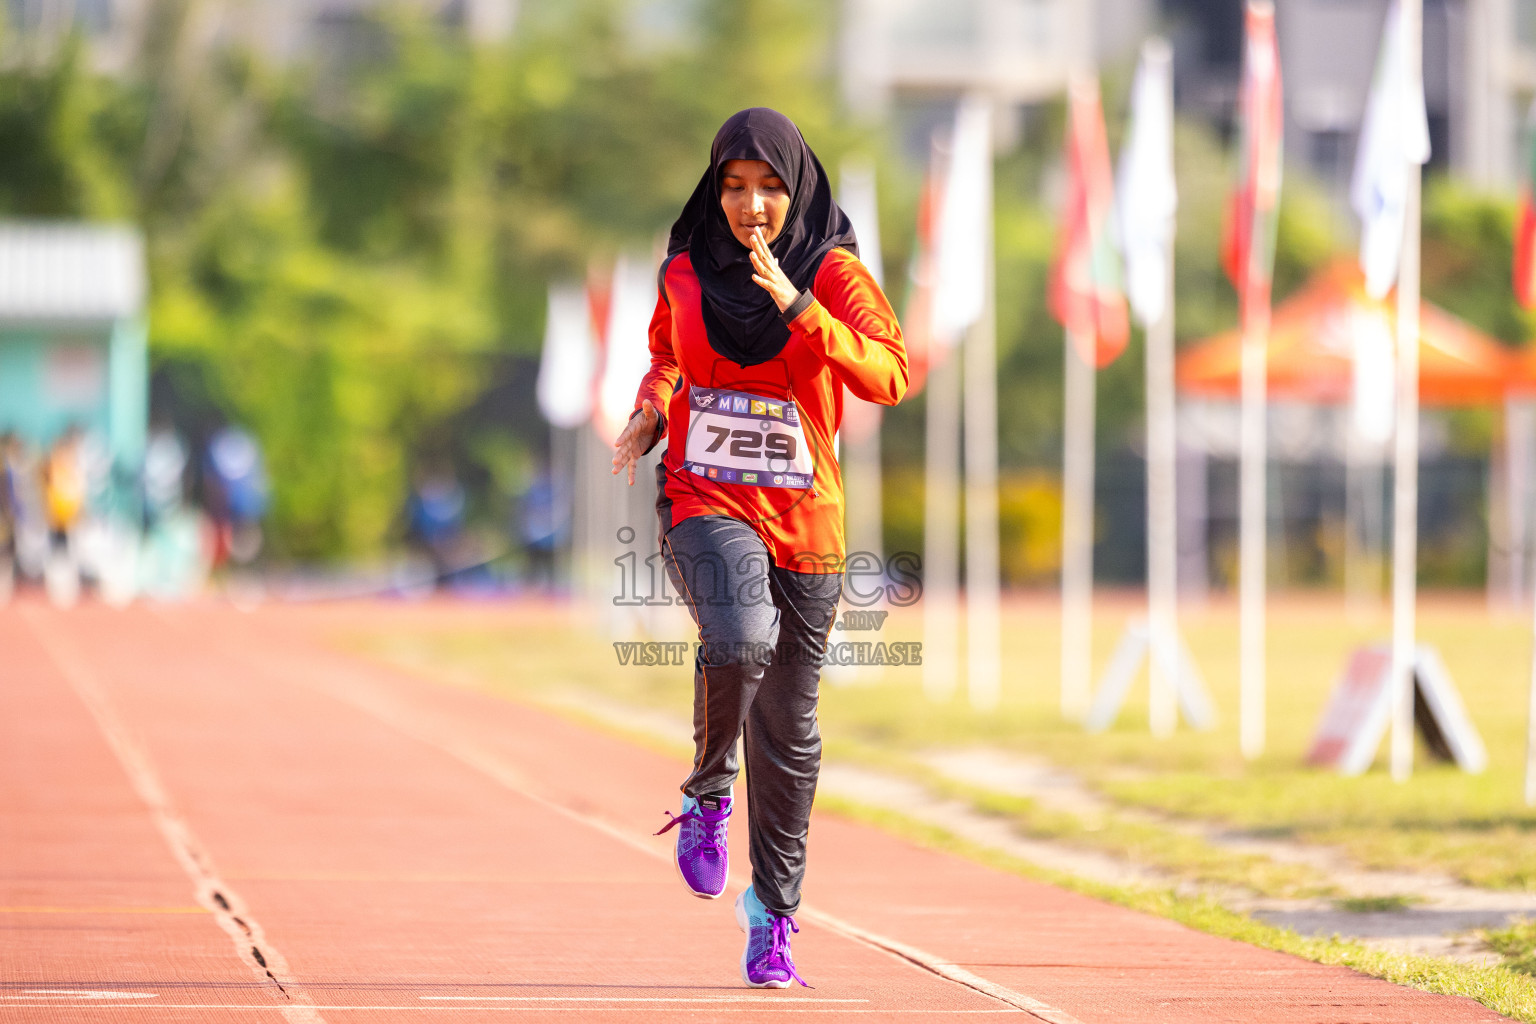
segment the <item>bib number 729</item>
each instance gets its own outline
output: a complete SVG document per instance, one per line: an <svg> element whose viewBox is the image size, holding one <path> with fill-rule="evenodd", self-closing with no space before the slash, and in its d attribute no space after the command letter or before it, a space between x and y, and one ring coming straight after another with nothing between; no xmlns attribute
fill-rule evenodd
<svg viewBox="0 0 1536 1024"><path fill-rule="evenodd" d="M704 451L714 454L729 438L730 444L728 451L731 457L753 459L781 459L791 463L795 460L797 453L796 438L791 434L779 432L763 432L745 429L730 429L709 424L705 429L716 438Z"/></svg>

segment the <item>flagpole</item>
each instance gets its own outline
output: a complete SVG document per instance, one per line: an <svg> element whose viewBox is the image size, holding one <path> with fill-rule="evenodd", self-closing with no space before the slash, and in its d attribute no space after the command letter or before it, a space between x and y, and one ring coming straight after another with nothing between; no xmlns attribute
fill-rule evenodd
<svg viewBox="0 0 1536 1024"><path fill-rule="evenodd" d="M1527 748L1524 793L1526 806L1536 806L1536 649L1533 649L1530 690L1528 708ZM1533 618L1533 636L1536 636L1536 618Z"/></svg>
<svg viewBox="0 0 1536 1024"><path fill-rule="evenodd" d="M1117 185L1120 241L1125 260L1128 299L1144 329L1146 418L1147 644L1149 675L1149 724L1155 737L1169 737L1177 726L1177 692L1184 679L1176 619L1177 554L1175 402L1174 389L1174 239L1176 232L1177 189L1174 174L1171 51L1165 40L1153 36L1143 44L1132 92L1130 129L1122 147Z"/></svg>
<svg viewBox="0 0 1536 1024"><path fill-rule="evenodd" d="M1266 510L1267 444L1267 348L1271 314L1270 278L1274 251L1273 219L1278 208L1281 170L1280 73L1274 29L1274 8L1270 0L1248 0L1244 64L1245 154L1248 179L1246 242L1232 273L1239 288L1242 324L1240 458L1240 611L1239 634L1240 668L1239 726L1241 754L1251 761L1263 753L1266 735L1266 629L1267 533Z"/></svg>
<svg viewBox="0 0 1536 1024"><path fill-rule="evenodd" d="M931 371L928 398L928 486L925 498L926 516L927 640L935 646L924 651L925 689L935 699L951 696L958 683L960 446L962 383L974 375L987 376L992 360L989 352L977 357L971 347L979 341L990 351L992 336L975 334L976 325L986 317L987 298L992 156L990 102L980 94L964 97L957 107L946 165L938 225L930 331L936 365ZM990 503L980 494L970 517L984 517L990 504L991 527L980 524L981 536L971 538L985 558L990 543L992 562L996 561L995 436L995 382L990 423L968 419L974 430L987 436L967 438L982 481L990 465ZM996 658L996 624L979 642L988 645L978 656ZM991 700L986 691L997 687L996 673L980 682L982 704ZM982 604L986 605L986 571L981 571ZM995 564L992 570L992 614L995 618ZM988 403L982 396L972 394L984 412ZM973 633L967 643L974 648L979 640ZM969 371L962 377L962 357ZM978 625L987 630L984 613Z"/></svg>
<svg viewBox="0 0 1536 1024"><path fill-rule="evenodd" d="M1394 781L1405 782L1411 774L1413 757L1415 621L1419 443L1418 416L1421 169L1416 158L1403 161L1406 180L1403 241L1398 272L1397 359L1397 400L1394 505L1391 772ZM1402 34L1407 96L1417 96L1422 86L1422 0L1401 0Z"/></svg>
<svg viewBox="0 0 1536 1024"><path fill-rule="evenodd" d="M594 455L599 444L592 423L584 423L578 428L576 440L578 530L573 570L575 585L573 592L579 596L578 614L583 620L582 625L591 625L591 615L594 610L593 562L602 529L602 511L608 504L601 488L602 482Z"/></svg>
<svg viewBox="0 0 1536 1024"><path fill-rule="evenodd" d="M565 544L556 544L551 557L550 591L558 592L564 587L567 593L575 593L572 569L576 544L577 513L575 502L577 431L552 424L549 428L549 475L555 508L565 513Z"/></svg>
<svg viewBox="0 0 1536 1024"><path fill-rule="evenodd" d="M960 456L958 371L939 328L937 309L941 296L942 226L947 157L935 138L930 152L930 169L919 226L919 261L913 299L909 297L909 312L916 312L921 322L911 325L924 350L925 436L922 681L925 696L931 701L949 700L958 684L958 477Z"/></svg>
<svg viewBox="0 0 1536 1024"><path fill-rule="evenodd" d="M873 556L884 567L881 443L882 407L858 398L844 389L845 413L839 462L845 489L845 548L849 556L858 553ZM884 287L874 166L862 160L848 160L841 166L839 203L853 221L859 238L860 258L878 286Z"/></svg>
<svg viewBox="0 0 1536 1024"><path fill-rule="evenodd" d="M994 710L1000 701L1001 679L1000 636L1000 591L995 326L995 287L990 164L991 148L988 132L986 194L978 200L987 213L983 226L984 299L981 315L966 334L964 360L964 394L967 686L971 706L978 711ZM986 108L990 119L992 105L988 100Z"/></svg>
<svg viewBox="0 0 1536 1024"><path fill-rule="evenodd" d="M1092 632L1092 549L1093 543L1096 368L1085 355L1096 351L1097 337L1078 326L1076 333L1069 321L1065 330L1062 567L1062 714L1069 721L1084 722L1091 706ZM1093 4L1069 4L1077 13L1078 72L1085 78L1094 74L1093 29ZM1075 86L1069 86L1069 97L1074 96Z"/></svg>
<svg viewBox="0 0 1536 1024"><path fill-rule="evenodd" d="M1265 515L1266 465L1266 353L1270 311L1267 301L1256 301L1260 288L1250 259L1244 309L1241 357L1240 576L1240 743L1243 756L1251 760L1263 754L1266 733L1265 614L1267 525Z"/></svg>
<svg viewBox="0 0 1536 1024"><path fill-rule="evenodd" d="M859 409L860 416L872 421L862 425L863 434L843 437L840 464L845 490L845 545L848 554L861 553L873 556L884 566L882 473L881 460L881 432L882 414L879 407ZM864 400L845 392L845 409Z"/></svg>
<svg viewBox="0 0 1536 1024"><path fill-rule="evenodd" d="M1177 716L1175 667L1178 663L1177 647L1176 572L1175 443L1173 238L1171 232L1165 241L1166 275L1166 297L1161 316L1146 330L1147 448L1148 613L1151 656L1149 660L1149 717L1152 734L1163 739L1173 734Z"/></svg>
<svg viewBox="0 0 1536 1024"><path fill-rule="evenodd" d="M965 470L967 657L967 687L972 708L982 711L995 709L1000 701L1001 679L1000 632L1000 568L999 561L995 330L990 289L986 315L969 333L965 362Z"/></svg>
<svg viewBox="0 0 1536 1024"><path fill-rule="evenodd" d="M1536 646L1533 647L1528 714L1527 749L1524 793L1526 806L1536 806ZM1521 414L1513 419L1512 427L1519 432L1521 452L1528 453L1530 442L1532 421L1531 416L1532 410L1528 401L1521 403ZM1536 638L1536 620L1533 620L1532 636ZM1530 589L1536 592L1536 580L1533 580ZM1535 600L1532 608L1536 608Z"/></svg>
<svg viewBox="0 0 1536 1024"><path fill-rule="evenodd" d="M931 347L927 385L925 517L924 540L924 622L923 685L925 694L934 701L949 700L958 685L959 489L961 390L958 350L944 351L938 346Z"/></svg>
<svg viewBox="0 0 1536 1024"><path fill-rule="evenodd" d="M1082 721L1088 713L1091 697L1093 494L1094 487L1095 403L1095 370L1081 354L1092 349L1094 338L1076 338L1070 328L1065 332L1064 359L1065 392L1062 529L1062 715L1070 721Z"/></svg>

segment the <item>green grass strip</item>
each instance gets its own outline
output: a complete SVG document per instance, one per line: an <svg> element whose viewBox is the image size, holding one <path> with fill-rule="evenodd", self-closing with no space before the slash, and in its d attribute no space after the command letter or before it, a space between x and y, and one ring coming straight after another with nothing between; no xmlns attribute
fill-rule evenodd
<svg viewBox="0 0 1536 1024"><path fill-rule="evenodd" d="M1504 966L1479 966L1439 958L1379 951L1339 938L1309 938L1226 908L1210 897L1186 898L1171 890L1118 887L1052 871L962 839L945 830L890 811L875 809L837 797L818 797L821 808L882 829L925 846L966 857L995 868L1057 886L1127 908L1168 918L1200 931L1292 955L1321 964L1343 966L1363 974L1433 993L1472 998L1497 1013L1530 1024L1536 1024L1536 979Z"/></svg>
<svg viewBox="0 0 1536 1024"><path fill-rule="evenodd" d="M1536 975L1536 920L1520 919L1501 929L1490 929L1483 932L1484 938L1491 946L1508 960L1507 966L1512 970L1528 975Z"/></svg>

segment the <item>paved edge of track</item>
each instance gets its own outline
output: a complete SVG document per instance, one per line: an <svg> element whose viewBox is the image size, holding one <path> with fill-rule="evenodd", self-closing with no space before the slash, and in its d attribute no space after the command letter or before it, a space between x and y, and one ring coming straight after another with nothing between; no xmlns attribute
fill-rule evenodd
<svg viewBox="0 0 1536 1024"><path fill-rule="evenodd" d="M327 948L312 932L291 930L295 924L313 923L314 916L293 918L291 904L260 888L261 883L285 881L285 876L244 869L239 853L265 833L252 833L242 802L228 802L229 788L207 780L205 766L218 745L207 741L203 726L221 721L258 740L264 735L258 726L282 725L280 712L254 719L250 728L226 713L229 707L251 711L249 704L225 705L204 696L205 684L230 682L228 693L271 695L267 684L283 682L284 708L324 712L320 719L367 737L373 753L394 751L409 764L432 767L435 786L423 787L422 794L447 792L449 779L472 790L479 802L468 806L478 814L503 806L496 792L528 802L520 813L554 810L556 819L543 824L580 843L579 833L618 839L620 846L598 841L585 844L602 850L602 863L649 873L655 869L626 860L630 851L646 852L645 864L669 863L668 845L646 838L649 833L631 800L592 803L592 772L579 773L574 779L544 774L580 737L538 728L540 721L472 717L479 706L447 699L435 704L430 676L394 669L328 643L314 634L311 623L267 622L246 630L224 620L211 630L206 622L152 607L142 622L121 624L99 638L77 633L72 622L33 607L12 620L31 641L19 646L52 693L52 710L67 713L72 722L69 739L92 746L91 778L112 779L115 813L136 818L134 847L160 864L156 877L165 896L181 893L190 877L201 912L211 913L234 942L235 959L213 933L205 932L197 947L207 966L240 979L236 984L264 1005L161 1003L157 1011L260 1010L285 1020L322 1021L343 1012L440 1010L583 1013L592 1007L509 1005L399 1005L381 988L379 1005L350 1004L328 997L325 966L341 960L308 957ZM971 942L977 913L989 914L980 926L982 941L1013 925L1012 908L985 901L987 889L930 887L912 913L939 909L961 915L937 937L895 908L885 888L870 885L860 855L858 825L848 835L843 821L830 849L842 853L833 880L854 884L851 896L834 885L802 911L820 926L813 930L842 941L842 957L860 962L865 972L859 979L879 978L871 994L899 988L921 989L939 1004L962 1002L968 1009L856 1010L784 1005L780 1012L928 1014L1013 1015L1060 1024L1082 1024L1076 1017L1023 993L1037 991L1059 1005L1079 1007L1088 1020L1102 1019L1093 1010L1101 1007L1109 1020L1137 1019L1153 1024L1177 1016L1194 1024L1215 1019L1246 1020L1271 989L1260 975L1296 974L1295 979L1275 983L1276 1006L1286 1018L1299 1021L1384 1019L1405 1020L1443 1019L1435 1006L1404 1003L1404 1016L1396 1016L1394 998L1375 989L1398 986L1363 976L1351 983L1334 976L1354 974L1346 968L1331 968L1329 974L1309 973L1322 982L1309 984L1307 965L1277 966L1241 956L1246 982L1231 988L1241 999L1220 1000L1223 982L1212 973L1226 970L1223 949L1212 947L1191 966L1181 955L1200 951L1166 934L1150 934L1162 955L1159 965L1174 969L1174 976L1153 993L1132 977L1143 947L1135 947L1127 961L1123 942L1116 957L1058 962L1049 956L1058 946L1036 942L1018 947L1028 952L1019 963L969 954L1014 946ZM242 910L248 905L231 899L208 854L214 852L256 905L292 962L264 955ZM176 664L171 683L160 687L161 657L179 648L183 639L204 656ZM919 843L906 860L889 843L878 848L897 857L896 878L905 870L926 869L921 877L930 878L935 865L925 860ZM1063 916L1081 896L1054 901L1042 890L1041 920L1067 923ZM138 1002L102 1002L95 996L90 1003L68 1004L76 1012L87 1008L127 1012L150 1007ZM292 981L290 963L298 967L303 984L292 986L300 1005L278 995L279 978ZM236 751L230 763L237 770L266 749L254 744ZM1112 970L1063 982L1050 968ZM285 777L257 793L284 797L293 779ZM144 634L142 629L156 620L181 636ZM39 1004L63 1010L65 1004L0 1003L31 1014ZM628 798L655 783L645 762L645 785L624 790ZM1097 936L1097 928L1081 927L1066 937ZM731 882L737 891L747 883L743 873L732 873ZM506 701L534 712L538 705L514 698ZM351 941L331 939L329 949L347 949ZM886 844L889 836L868 835L866 842ZM577 987L583 987L589 979L576 966ZM253 948L260 959L255 968L244 949ZM167 847L179 869L162 862ZM331 850L322 838L309 852ZM188 694L201 695L190 701L164 699ZM127 644L128 659L111 644ZM984 970L995 982L965 969ZM720 1006L722 1017L738 1008ZM976 901L968 906L952 893ZM927 948L907 946L907 937ZM173 895L166 905L186 901ZM1130 998L1141 992L1156 999ZM842 916L820 912L822 905ZM610 1007L609 1014L632 1007ZM1206 1003L1208 992L1219 999ZM374 882L393 881L381 875Z"/></svg>
<svg viewBox="0 0 1536 1024"><path fill-rule="evenodd" d="M824 927L928 971L938 976L1025 1011L1050 1024L1084 1024L1078 1018L1049 1004L1000 985L924 951L862 928L811 907L803 907L800 914Z"/></svg>
<svg viewBox="0 0 1536 1024"><path fill-rule="evenodd" d="M458 737L442 735L402 712L352 687L310 684L412 738L440 750L522 796L562 816L600 832L654 860L671 863L667 852L643 841L603 819L569 807L537 791L521 771L509 765L498 756ZM1077 1017L1044 1002L981 977L933 954L857 926L807 905L799 913L824 927L897 960L1025 1012L1051 1024L1083 1024ZM746 882L733 874L732 881L744 888Z"/></svg>
<svg viewBox="0 0 1536 1024"><path fill-rule="evenodd" d="M237 956L249 966L260 982L274 990L281 1002L272 1005L292 1024L326 1024L314 1004L293 975L284 955L272 944L237 893L218 874L204 845L200 842L174 804L150 758L117 713L91 670L32 609L21 609L22 618L75 694L85 705L175 859L191 880L197 902L211 913L232 941Z"/></svg>

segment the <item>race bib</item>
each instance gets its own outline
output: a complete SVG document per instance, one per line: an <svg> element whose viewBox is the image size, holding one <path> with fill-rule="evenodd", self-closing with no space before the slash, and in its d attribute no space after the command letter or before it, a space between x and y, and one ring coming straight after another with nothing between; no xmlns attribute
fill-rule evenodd
<svg viewBox="0 0 1536 1024"><path fill-rule="evenodd" d="M806 489L813 485L814 464L794 403L750 393L690 386L689 398L690 420L683 464L683 470L723 483L746 487Z"/></svg>

